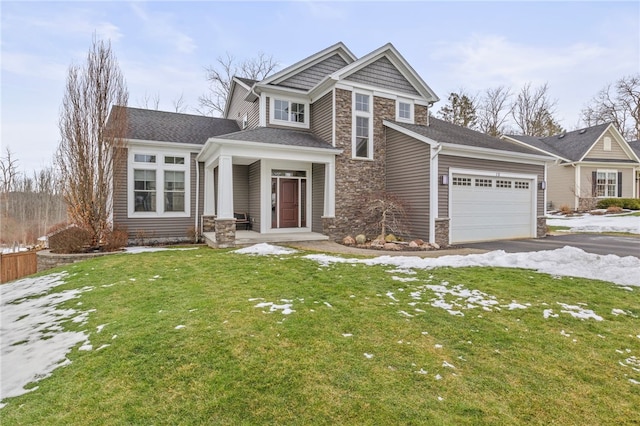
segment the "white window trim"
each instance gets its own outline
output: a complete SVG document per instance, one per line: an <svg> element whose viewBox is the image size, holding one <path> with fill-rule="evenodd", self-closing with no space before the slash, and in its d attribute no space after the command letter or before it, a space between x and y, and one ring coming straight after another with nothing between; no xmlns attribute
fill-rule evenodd
<svg viewBox="0 0 640 426"><path fill-rule="evenodd" d="M374 101L373 93L358 90L354 90L352 93L352 158L359 160L373 160L374 150L373 117ZM369 142L368 157L360 157L356 156L357 135L356 134L356 118L357 116L369 118ZM365 95L369 97L369 112L357 111L355 107L356 103L356 94Z"/></svg>
<svg viewBox="0 0 640 426"><path fill-rule="evenodd" d="M607 136L606 135L603 139L603 150L606 151L611 151L612 149L612 142L611 137Z"/></svg>
<svg viewBox="0 0 640 426"><path fill-rule="evenodd" d="M618 174L619 170L613 169L596 169L596 193L598 188L597 179L597 175L600 173L605 173L605 176L609 174L613 174L615 178L614 195L607 195L607 191L609 184L605 182L605 194L601 196L596 196L596 198L618 198ZM609 180L606 177L605 180Z"/></svg>
<svg viewBox="0 0 640 426"><path fill-rule="evenodd" d="M191 180L190 176L191 168L191 156L189 152L166 151L152 148L147 149L141 148L130 149L128 158L127 189L128 218L150 218L191 217ZM135 183L134 170L156 170L156 212L136 212L134 195L135 191ZM164 171L183 171L185 174L185 212L164 212ZM141 154L156 155L156 163L150 163L134 162L134 155ZM185 157L185 164L164 164L164 156Z"/></svg>
<svg viewBox="0 0 640 426"><path fill-rule="evenodd" d="M308 129L310 121L310 105L308 101L289 97L285 96L275 96L271 95L269 98L269 122L273 124ZM282 101L287 101L289 104L289 110L291 107L291 103L303 104L305 109L304 116L304 121L303 123L288 121L290 120L282 120L274 118L275 112L274 104L276 99Z"/></svg>
<svg viewBox="0 0 640 426"><path fill-rule="evenodd" d="M396 101L396 121L403 122L411 124L414 124L415 120L414 115L415 108L414 107L414 103L411 99L398 98ZM407 118L400 117L400 103L408 104L410 108L410 116L407 120Z"/></svg>

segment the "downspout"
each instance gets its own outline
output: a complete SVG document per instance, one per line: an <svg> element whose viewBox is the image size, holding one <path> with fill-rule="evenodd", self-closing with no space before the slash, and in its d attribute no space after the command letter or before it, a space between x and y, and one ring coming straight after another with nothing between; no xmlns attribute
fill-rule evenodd
<svg viewBox="0 0 640 426"><path fill-rule="evenodd" d="M198 243L200 233L199 232L198 220L199 210L199 166L197 158L194 158L195 165L196 171L196 192L195 211L194 218L195 216L194 231L194 243Z"/></svg>
<svg viewBox="0 0 640 426"><path fill-rule="evenodd" d="M438 212L438 162L438 155L442 149L442 145L440 144L431 149L430 162L430 169L431 171L429 192L430 196L429 219L429 243L435 243L435 222Z"/></svg>

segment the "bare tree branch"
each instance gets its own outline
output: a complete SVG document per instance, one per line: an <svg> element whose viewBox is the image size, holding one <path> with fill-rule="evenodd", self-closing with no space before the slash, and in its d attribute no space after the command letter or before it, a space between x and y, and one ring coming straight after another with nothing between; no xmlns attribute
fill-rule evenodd
<svg viewBox="0 0 640 426"><path fill-rule="evenodd" d="M480 104L477 110L478 122L478 130L489 135L498 137L508 132L507 123L514 107L509 103L512 96L511 90L504 86L497 86L499 87L487 89L481 99Z"/></svg>
<svg viewBox="0 0 640 426"><path fill-rule="evenodd" d="M69 69L65 94L63 100L59 123L61 139L56 156L56 161L64 182L63 195L68 206L70 221L92 232L93 244L97 245L110 226L113 180L113 165L116 160L117 147L121 144L126 131L126 112L124 108L111 108L116 105L126 106L128 98L125 81L111 48L110 42L98 41L95 36L85 64L82 68L72 65ZM109 118L110 124L107 130L107 123Z"/></svg>
<svg viewBox="0 0 640 426"><path fill-rule="evenodd" d="M548 97L548 87L547 83L535 89L531 89L531 83L526 83L515 100L511 114L515 122L522 134L532 136L550 136L556 134L561 133L562 129L553 116L555 112L556 101L551 101Z"/></svg>

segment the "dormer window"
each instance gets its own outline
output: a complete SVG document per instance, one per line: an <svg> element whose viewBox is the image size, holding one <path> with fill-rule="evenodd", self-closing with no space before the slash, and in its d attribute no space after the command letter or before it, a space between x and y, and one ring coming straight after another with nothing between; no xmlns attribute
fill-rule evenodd
<svg viewBox="0 0 640 426"><path fill-rule="evenodd" d="M308 128L308 103L298 102L298 101L279 98L271 98L270 107L270 121L274 124L279 124L300 127Z"/></svg>
<svg viewBox="0 0 640 426"><path fill-rule="evenodd" d="M372 106L372 97L370 94L354 92L353 97L353 130L352 157L359 159L373 159L373 129Z"/></svg>
<svg viewBox="0 0 640 426"><path fill-rule="evenodd" d="M398 99L396 103L396 120L401 122L414 123L414 104L408 100Z"/></svg>

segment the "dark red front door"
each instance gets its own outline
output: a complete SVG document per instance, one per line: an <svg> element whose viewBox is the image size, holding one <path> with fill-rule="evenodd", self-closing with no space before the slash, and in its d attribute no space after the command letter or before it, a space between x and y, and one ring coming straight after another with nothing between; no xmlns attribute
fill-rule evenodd
<svg viewBox="0 0 640 426"><path fill-rule="evenodd" d="M298 227L298 218L299 214L298 205L298 187L299 183L298 179L280 179L280 228L287 228Z"/></svg>

